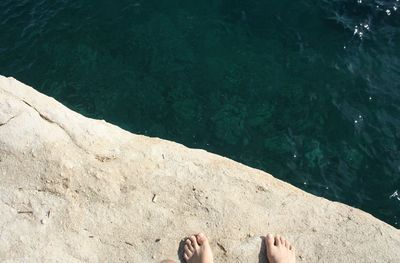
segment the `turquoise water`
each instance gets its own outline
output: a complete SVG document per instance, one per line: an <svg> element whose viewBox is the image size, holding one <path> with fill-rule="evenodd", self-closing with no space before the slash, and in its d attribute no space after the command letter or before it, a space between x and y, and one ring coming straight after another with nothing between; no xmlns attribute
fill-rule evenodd
<svg viewBox="0 0 400 263"><path fill-rule="evenodd" d="M400 223L400 180L400 9L400 3L396 1L346 1L342 0L318 1L218 0L212 1L144 0L140 1L2 0L0 4L0 74L13 76L85 115L107 120L133 132L173 140L194 148L203 148L266 171L311 193L360 208L398 228Z"/></svg>

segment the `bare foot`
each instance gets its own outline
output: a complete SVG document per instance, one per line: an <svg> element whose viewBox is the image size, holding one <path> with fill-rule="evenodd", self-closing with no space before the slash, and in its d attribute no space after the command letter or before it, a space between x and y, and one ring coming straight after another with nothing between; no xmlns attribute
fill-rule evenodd
<svg viewBox="0 0 400 263"><path fill-rule="evenodd" d="M208 239L206 237L203 233L199 233L199 234L191 236L185 241L184 252L184 259L185 259L187 263L213 263L213 257L211 249L209 245Z"/></svg>
<svg viewBox="0 0 400 263"><path fill-rule="evenodd" d="M265 239L267 254L268 262L271 263L295 263L295 248L284 238L278 235L274 238L272 234L268 234Z"/></svg>

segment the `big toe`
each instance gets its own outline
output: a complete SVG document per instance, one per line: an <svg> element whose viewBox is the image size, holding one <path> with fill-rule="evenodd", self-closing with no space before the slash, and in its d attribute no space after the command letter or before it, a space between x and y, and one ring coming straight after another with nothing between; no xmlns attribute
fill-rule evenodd
<svg viewBox="0 0 400 263"><path fill-rule="evenodd" d="M207 238L204 234L205 233L200 233L196 235L197 241L199 245L202 245L208 243L208 239Z"/></svg>
<svg viewBox="0 0 400 263"><path fill-rule="evenodd" d="M273 247L271 246L274 246L274 236L272 234L268 234L265 239L266 239L266 243L265 241L267 248Z"/></svg>

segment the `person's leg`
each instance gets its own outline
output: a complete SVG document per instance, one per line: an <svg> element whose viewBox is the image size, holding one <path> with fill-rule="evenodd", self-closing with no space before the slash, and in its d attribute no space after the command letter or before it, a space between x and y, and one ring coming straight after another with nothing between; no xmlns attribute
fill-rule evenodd
<svg viewBox="0 0 400 263"><path fill-rule="evenodd" d="M184 258L187 263L213 263L213 257L211 249L208 240L204 234L200 232L200 234L192 236L186 239L184 249ZM269 263L295 263L295 248L284 238L280 236L273 237L270 233L265 238L265 242L267 254L267 258ZM164 260L159 263L175 263L174 261L170 260Z"/></svg>
<svg viewBox="0 0 400 263"><path fill-rule="evenodd" d="M284 238L278 235L274 237L273 235L269 234L265 237L265 242L267 253L267 258L269 263L295 263L295 248Z"/></svg>
<svg viewBox="0 0 400 263"><path fill-rule="evenodd" d="M184 259L185 259L187 263L213 263L213 258L212 251L209 245L209 243L207 237L202 233L198 233L200 234L194 235L186 239L184 249Z"/></svg>
<svg viewBox="0 0 400 263"><path fill-rule="evenodd" d="M207 237L203 233L199 233L190 237L186 239L184 247L184 253L183 257L187 263L213 263L213 257L212 253ZM160 262L161 263L177 263L173 261L168 259Z"/></svg>

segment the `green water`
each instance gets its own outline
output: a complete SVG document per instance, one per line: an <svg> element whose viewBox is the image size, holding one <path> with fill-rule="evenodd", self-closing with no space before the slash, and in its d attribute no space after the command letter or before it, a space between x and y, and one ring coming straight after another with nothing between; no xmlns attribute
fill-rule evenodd
<svg viewBox="0 0 400 263"><path fill-rule="evenodd" d="M398 1L333 1L205 0L201 1L155 0L138 1L2 0L0 4L0 74L14 77L57 99L73 109L87 116L106 120L133 132L173 140L195 148L202 148L264 170L311 193L360 208L398 228L400 223L400 180L400 13Z"/></svg>

